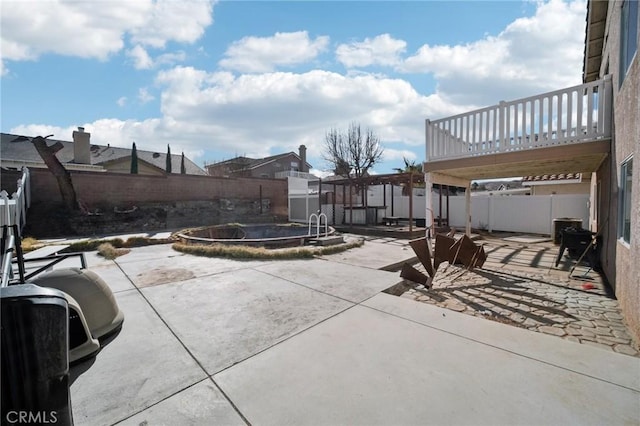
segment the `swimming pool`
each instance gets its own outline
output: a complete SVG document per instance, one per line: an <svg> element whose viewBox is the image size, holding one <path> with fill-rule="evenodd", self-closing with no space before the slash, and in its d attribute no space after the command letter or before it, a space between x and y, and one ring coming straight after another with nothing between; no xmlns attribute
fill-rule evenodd
<svg viewBox="0 0 640 426"><path fill-rule="evenodd" d="M228 224L186 229L175 234L179 239L188 244L216 244L262 246L268 248L274 248L298 246L306 244L309 240L321 236L330 235L335 232L334 228L328 226L326 233L322 227L318 236L318 228L294 223L284 224Z"/></svg>

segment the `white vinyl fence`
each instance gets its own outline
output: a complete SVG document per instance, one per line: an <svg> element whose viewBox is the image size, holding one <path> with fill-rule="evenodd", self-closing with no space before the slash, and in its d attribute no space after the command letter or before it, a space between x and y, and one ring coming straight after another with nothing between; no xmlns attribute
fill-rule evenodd
<svg viewBox="0 0 640 426"><path fill-rule="evenodd" d="M559 218L582 218L582 227L589 228L589 194L583 194L531 196L532 195L497 195L475 195L471 197L471 227L478 229L548 235L553 235L553 220ZM382 186L370 187L367 192L367 206L387 206L377 214L379 219L384 216L394 216L409 219L409 195L402 195L402 187L393 186L393 212L392 208L391 185L387 185L385 190ZM302 178L297 182L289 178L289 220L306 223L310 215L318 211L318 194L310 192L306 181ZM449 196L449 225L462 229L466 227L465 214L465 195ZM348 223L348 214L345 221L344 207L340 204L335 204L335 215L333 204L323 204L320 211L327 216L329 225ZM413 201L413 218L426 218L425 189L415 187ZM439 205L440 197L437 193L432 193L433 216L438 217L440 209ZM442 216L447 217L446 195L442 195ZM354 197L354 205L361 205L359 197Z"/></svg>
<svg viewBox="0 0 640 426"><path fill-rule="evenodd" d="M492 231L503 231L553 235L553 219L560 218L581 218L583 227L587 228L589 221L589 194L572 194L570 195L551 195L537 196L521 195L499 196L494 195L476 196L471 197L471 205L472 227ZM464 196L450 197L450 226L465 228L465 201ZM434 203L437 212L437 199Z"/></svg>
<svg viewBox="0 0 640 426"><path fill-rule="evenodd" d="M523 195L492 195L475 195L471 197L472 228L496 231L518 232L553 235L553 219L560 218L581 218L583 222L583 227L588 228L589 210L589 194L549 195L539 196ZM462 228L466 227L465 214L465 195L449 196L449 220L451 226ZM384 196L382 186L370 188L368 192L368 206L381 206L386 204L386 215L391 216L391 195L390 185L386 188ZM402 187L393 187L393 216L409 218L409 196L402 195ZM413 204L413 218L426 218L425 190L417 187L414 191ZM437 193L432 193L433 214L436 218L439 214L440 208L439 204L440 198ZM442 217L447 217L446 195L442 195Z"/></svg>

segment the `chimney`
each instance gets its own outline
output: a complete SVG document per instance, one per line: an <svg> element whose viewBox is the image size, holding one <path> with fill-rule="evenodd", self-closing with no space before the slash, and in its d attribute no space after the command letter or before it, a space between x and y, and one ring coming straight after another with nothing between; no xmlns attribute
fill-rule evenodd
<svg viewBox="0 0 640 426"><path fill-rule="evenodd" d="M73 131L74 151L74 162L78 164L91 164L90 151L90 133L84 131L84 127L78 127L78 131Z"/></svg>
<svg viewBox="0 0 640 426"><path fill-rule="evenodd" d="M299 155L301 159L301 163L299 169L300 172L309 172L306 162L306 146L304 145L300 145L299 148Z"/></svg>

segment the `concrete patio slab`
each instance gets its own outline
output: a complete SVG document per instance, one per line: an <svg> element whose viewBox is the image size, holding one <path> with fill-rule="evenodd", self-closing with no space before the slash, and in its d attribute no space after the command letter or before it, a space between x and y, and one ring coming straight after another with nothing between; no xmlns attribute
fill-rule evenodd
<svg viewBox="0 0 640 426"><path fill-rule="evenodd" d="M122 271L118 265L111 261L111 264L104 264L87 268L100 276L110 288L115 293L123 291L130 290L135 288L130 280Z"/></svg>
<svg viewBox="0 0 640 426"><path fill-rule="evenodd" d="M208 378L184 390L134 416L118 424L135 426L146 425L224 425L229 426L246 424L224 396Z"/></svg>
<svg viewBox="0 0 640 426"><path fill-rule="evenodd" d="M407 241L394 239L376 238L367 237L363 246L340 253L323 256L321 257L327 260L358 266L379 269L397 265L409 259L415 258L415 255L409 246ZM401 268L396 267L397 271Z"/></svg>
<svg viewBox="0 0 640 426"><path fill-rule="evenodd" d="M447 332L362 306L356 306L280 344L214 376L214 380L250 422L263 425L304 424L323 425L348 424L352 425L479 424L636 424L640 414L639 393L633 390ZM584 349L578 345L569 345L577 358ZM556 341L557 347L566 345L570 342ZM469 318L485 325L487 320ZM612 360L611 368L622 367Z"/></svg>
<svg viewBox="0 0 640 426"><path fill-rule="evenodd" d="M138 253L131 253L117 258L116 262L137 287L146 287L169 283L236 270L245 269L266 263L258 261L244 261L228 259L210 258L178 254L178 257L170 256L165 251L165 257L143 259ZM133 254L133 258L126 257Z"/></svg>
<svg viewBox="0 0 640 426"><path fill-rule="evenodd" d="M143 293L179 338L188 348L209 374L218 372L348 308L353 305L345 301L252 269L244 269L167 285L143 288Z"/></svg>
<svg viewBox="0 0 640 426"><path fill-rule="evenodd" d="M71 368L71 398L75 425L112 424L129 417L191 385L204 379L206 375L148 304L135 289L114 294L119 306L126 316L121 332L98 353L97 357Z"/></svg>
<svg viewBox="0 0 640 426"><path fill-rule="evenodd" d="M149 246L139 247L132 248L128 254L118 257L117 260L119 264L129 263L162 259L181 257L185 256L183 253L173 250L171 244L161 244Z"/></svg>
<svg viewBox="0 0 640 426"><path fill-rule="evenodd" d="M358 303L396 284L400 279L396 273L339 263L334 261L313 259L294 261L276 262L255 268L267 273L346 300L354 303Z"/></svg>
<svg viewBox="0 0 640 426"><path fill-rule="evenodd" d="M616 384L640 392L640 358L617 354L595 347L558 339L557 337L474 317L435 306L416 302L387 294L379 294L364 302L363 305L422 324L426 326L547 363L555 366Z"/></svg>
<svg viewBox="0 0 640 426"><path fill-rule="evenodd" d="M96 266L111 265L115 262L112 261L114 260L106 259L96 251L90 251L84 253L85 260L88 268Z"/></svg>
<svg viewBox="0 0 640 426"><path fill-rule="evenodd" d="M97 251L93 251L89 252L84 252L83 254L87 268L91 268L95 266L113 265L114 261L103 258ZM50 270L66 268L81 268L82 263L80 255L75 255L61 261L52 266ZM25 263L25 267L27 273L47 264L50 260L46 261L34 261ZM36 257L30 251L30 256L25 258L31 258Z"/></svg>

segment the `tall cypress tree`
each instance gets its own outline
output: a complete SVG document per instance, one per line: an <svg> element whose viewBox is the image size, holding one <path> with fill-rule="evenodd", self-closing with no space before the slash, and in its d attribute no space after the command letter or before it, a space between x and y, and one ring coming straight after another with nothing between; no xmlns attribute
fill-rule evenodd
<svg viewBox="0 0 640 426"><path fill-rule="evenodd" d="M170 147L168 143L167 147L166 164L166 172L168 173L172 173L172 161Z"/></svg>
<svg viewBox="0 0 640 426"><path fill-rule="evenodd" d="M138 159L137 150L135 142L133 142L133 144L131 154L131 164L130 173L133 174L138 174Z"/></svg>
<svg viewBox="0 0 640 426"><path fill-rule="evenodd" d="M184 152L182 152L181 159L181 169L180 173L182 174L186 174L185 159Z"/></svg>

